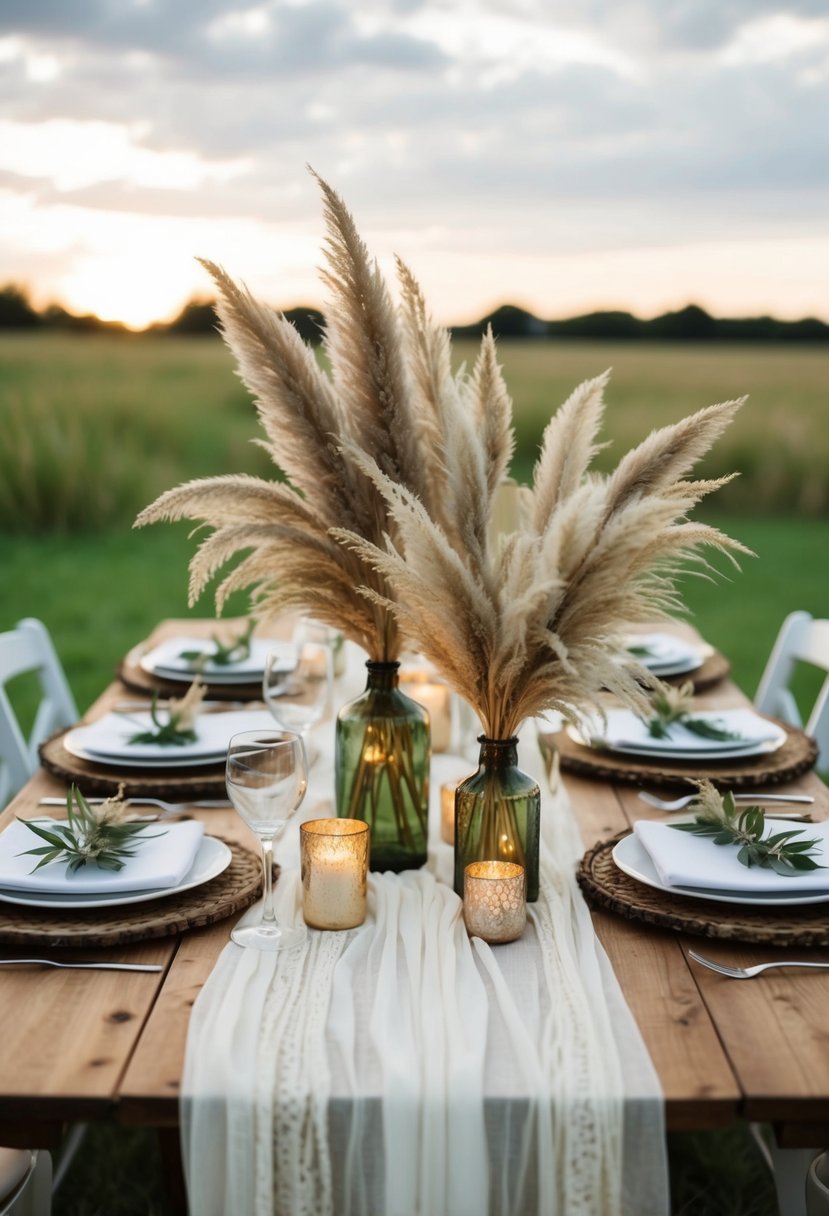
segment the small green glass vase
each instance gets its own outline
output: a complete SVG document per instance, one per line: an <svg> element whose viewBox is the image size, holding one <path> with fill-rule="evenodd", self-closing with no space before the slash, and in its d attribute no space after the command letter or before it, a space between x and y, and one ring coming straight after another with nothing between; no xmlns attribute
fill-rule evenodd
<svg viewBox="0 0 829 1216"><path fill-rule="evenodd" d="M537 782L518 768L517 739L493 740L480 736L479 770L458 785L455 802L455 859L454 890L463 898L465 867L473 861L496 860L513 862L525 866L527 902L537 901L539 892L540 790Z"/></svg>
<svg viewBox="0 0 829 1216"><path fill-rule="evenodd" d="M336 726L335 761L337 816L365 820L370 826L370 869L397 872L421 867L426 861L430 757L429 712L398 690L398 662L368 662L366 691L339 711Z"/></svg>

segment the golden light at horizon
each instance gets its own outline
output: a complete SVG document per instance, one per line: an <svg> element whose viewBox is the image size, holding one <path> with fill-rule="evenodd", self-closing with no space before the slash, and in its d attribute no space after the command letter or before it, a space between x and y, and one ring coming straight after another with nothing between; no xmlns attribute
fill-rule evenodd
<svg viewBox="0 0 829 1216"><path fill-rule="evenodd" d="M646 318L695 303L720 316L775 315L782 319L827 315L825 290L814 274L816 265L829 265L829 240L790 240L711 243L650 250L616 250L578 255L489 255L485 261L455 251L421 249L412 265L423 286L436 319L445 324L470 324L501 304L514 302L546 320L603 310L624 310ZM49 289L36 292L41 302L56 298L73 313L88 313L138 329L174 318L188 300L212 294L210 281L191 255L175 242L153 242L139 224L136 240L125 237L125 252L86 253ZM229 220L226 232L205 235L197 247L219 262L236 278L244 280L257 296L281 309L300 304L323 307L326 302L316 273L322 254L311 231L301 241L309 258L304 266L286 250L285 239L278 229L245 238ZM263 265L263 249L274 255ZM776 265L775 277L769 276L768 265ZM555 284L555 298L550 298L549 283ZM386 258L382 269L393 275ZM280 267L280 254L288 260Z"/></svg>

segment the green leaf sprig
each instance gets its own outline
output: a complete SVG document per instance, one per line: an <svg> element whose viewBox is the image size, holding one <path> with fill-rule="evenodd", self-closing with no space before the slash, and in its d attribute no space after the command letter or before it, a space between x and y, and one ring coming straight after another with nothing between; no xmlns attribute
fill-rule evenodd
<svg viewBox="0 0 829 1216"><path fill-rule="evenodd" d="M739 740L743 737L710 719L694 717L689 713L694 694L693 683L687 682L677 687L660 683L651 698L652 715L646 722L651 737L659 739L670 737L671 726L676 723L681 725L690 732L704 738L721 741Z"/></svg>
<svg viewBox="0 0 829 1216"><path fill-rule="evenodd" d="M710 781L701 781L699 785L699 793L690 806L697 811L694 821L668 825L676 830L713 838L716 845L740 845L737 858L746 867L758 866L768 868L785 877L790 877L824 867L809 856L810 851L823 842L819 838L805 839L800 829L789 829L765 837L766 819L761 807L750 806L738 813L730 790L722 797Z"/></svg>
<svg viewBox="0 0 829 1216"><path fill-rule="evenodd" d="M108 799L98 807L90 807L76 786L72 784L67 795L67 819L65 823L53 823L47 828L41 823L17 818L31 831L45 842L43 846L24 851L21 856L35 856L40 858L31 873L54 861L66 861L68 873L74 873L88 864L95 864L99 869L116 872L122 869L127 859L135 855L138 835L151 826L147 821L125 819L130 809L119 794L114 798ZM157 831L154 836L165 834Z"/></svg>
<svg viewBox="0 0 829 1216"><path fill-rule="evenodd" d="M151 743L165 745L180 746L196 741L195 721L207 687L198 675L182 698L169 700L166 719L162 719L159 714L157 693L153 694L150 710L150 716L156 730L141 731L129 737L128 742L132 744L144 744Z"/></svg>
<svg viewBox="0 0 829 1216"><path fill-rule="evenodd" d="M213 653L202 650L187 650L180 653L179 657L188 661L194 668L201 670L209 663L216 666L226 666L240 662L249 657L251 650L252 636L255 623L251 618L242 632L225 644L215 633L209 636L215 647Z"/></svg>
<svg viewBox="0 0 829 1216"><path fill-rule="evenodd" d="M625 651L631 656L637 658L648 658L653 657L655 653L653 648L646 644L635 643L627 646Z"/></svg>

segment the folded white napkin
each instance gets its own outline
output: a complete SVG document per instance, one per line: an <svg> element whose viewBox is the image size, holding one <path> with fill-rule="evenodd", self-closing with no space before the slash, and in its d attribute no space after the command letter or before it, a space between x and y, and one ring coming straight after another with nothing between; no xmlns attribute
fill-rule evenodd
<svg viewBox="0 0 829 1216"><path fill-rule="evenodd" d="M240 710L199 714L195 726L197 741L178 745L151 743L134 744L129 742L130 736L154 728L149 712L140 711L127 714L110 713L90 724L72 729L65 738L64 744L70 752L78 749L102 758L171 761L214 757L223 759L231 736L242 731L275 729L274 721L268 710Z"/></svg>
<svg viewBox="0 0 829 1216"><path fill-rule="evenodd" d="M126 859L123 868L117 872L102 870L93 864L87 864L75 873L68 873L66 862L51 862L35 873L31 872L40 858L23 854L46 843L17 819L0 834L0 888L46 894L98 894L170 888L180 884L193 865L204 831L204 825L196 820L170 824L150 824L144 833L133 838L134 856ZM48 828L55 820L40 819L36 821Z"/></svg>
<svg viewBox="0 0 829 1216"><path fill-rule="evenodd" d="M215 652L215 644L208 638L179 636L165 640L143 656L139 663L141 667L150 672L168 672L178 677L193 677L196 668L191 661L181 657L182 652L198 651L209 656ZM219 677L238 680L259 679L263 676L269 652L276 651L284 660L288 670L291 665L293 651L290 643L264 638L252 638L250 652L245 658L233 663L217 665L207 659L202 670L212 678Z"/></svg>
<svg viewBox="0 0 829 1216"><path fill-rule="evenodd" d="M678 723L671 724L668 737L655 738L650 735L647 725L629 709L612 708L607 711L606 727L599 719L586 720L581 733L591 741L619 750L644 750L671 753L713 753L753 747L766 742L776 742L786 737L782 728L762 717L749 708L728 709L716 711L691 711L694 719L703 719L722 727L738 737L726 740L709 739L694 733Z"/></svg>
<svg viewBox="0 0 829 1216"><path fill-rule="evenodd" d="M738 845L716 845L711 838L695 836L686 832L679 831L667 824L642 820L634 823L634 831L650 857L661 881L667 886L755 893L816 892L829 889L829 868L821 869L795 876L784 876L764 867L746 867L737 860ZM806 838L820 840L812 855L821 866L829 867L829 822L796 825L784 820L767 822L767 836L786 830L796 830Z"/></svg>

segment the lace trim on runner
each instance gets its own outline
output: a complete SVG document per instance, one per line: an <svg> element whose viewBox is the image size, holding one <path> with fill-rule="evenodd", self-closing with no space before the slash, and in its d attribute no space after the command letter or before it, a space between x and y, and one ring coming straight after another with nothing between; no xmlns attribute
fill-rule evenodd
<svg viewBox="0 0 829 1216"><path fill-rule="evenodd" d="M334 1216L327 1130L327 1109L330 1086L325 1043L325 1033L334 969L347 944L350 933L315 933L308 947L280 954L259 1027L258 1061L259 1067L255 1083L255 1216Z"/></svg>

